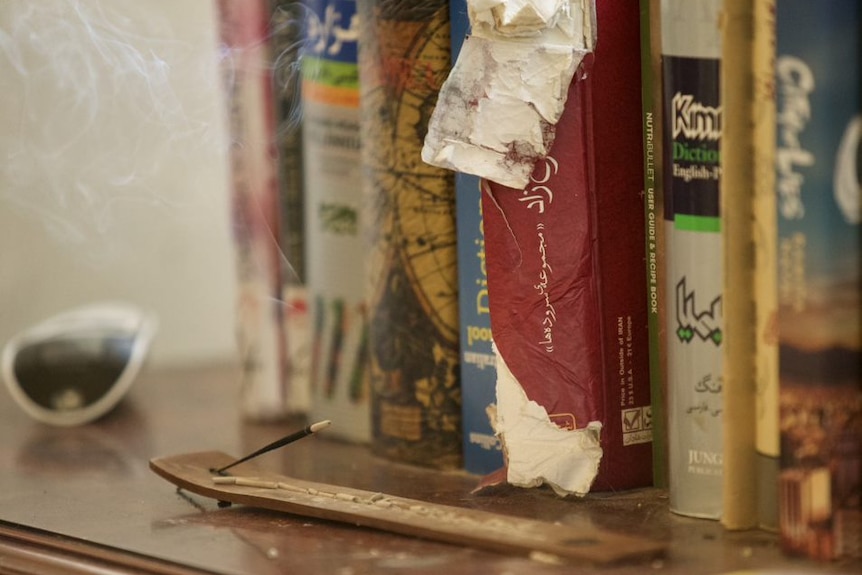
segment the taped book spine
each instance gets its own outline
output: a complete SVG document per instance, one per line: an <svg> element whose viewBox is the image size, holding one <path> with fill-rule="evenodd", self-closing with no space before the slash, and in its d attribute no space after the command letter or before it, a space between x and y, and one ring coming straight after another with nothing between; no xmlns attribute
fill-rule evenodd
<svg viewBox="0 0 862 575"><path fill-rule="evenodd" d="M775 186L776 122L774 62L776 58L775 0L755 0L753 12L754 24L753 67L753 176L754 180L753 233L756 272L754 277L756 362L755 437L757 480L758 524L761 528L774 531L778 530L778 494L775 488L778 479L780 450L777 310L778 306L777 275L777 216Z"/></svg>
<svg viewBox="0 0 862 575"><path fill-rule="evenodd" d="M454 174L422 163L421 152L428 122L441 86L449 71L451 51L449 5L445 0L430 0L423 2L360 0L360 115L363 179L368 216L366 222L369 245L369 362L372 396L372 448L376 453L391 459L439 468L462 468L461 402Z"/></svg>
<svg viewBox="0 0 862 575"><path fill-rule="evenodd" d="M306 413L310 407L310 322L306 288L306 244L304 218L303 161L300 82L299 70L305 22L301 0L269 0L268 44L270 49L272 84L274 92L275 122L274 131L280 219L278 242L282 255L282 288L283 316L286 350L284 379L288 384L287 408L289 412Z"/></svg>
<svg viewBox="0 0 862 575"><path fill-rule="evenodd" d="M724 337L723 385L723 504L721 522L727 529L750 529L757 527L757 474L755 450L756 357L757 353L754 285L756 258L754 250L753 135L752 126L753 110L753 6L749 0L725 0L723 7L721 87L722 116L722 174L720 182L723 265Z"/></svg>
<svg viewBox="0 0 862 575"><path fill-rule="evenodd" d="M776 240L774 68L775 53L773 0L725 0L723 18L721 98L724 111L721 192L722 231L724 256L724 318L725 322L723 439L724 443L723 503L722 524L729 529L776 528L777 517L778 419L777 336L775 322L777 299Z"/></svg>
<svg viewBox="0 0 862 575"><path fill-rule="evenodd" d="M238 279L237 329L242 370L241 411L247 418L261 420L281 418L289 411L289 382L285 379L286 345L283 321L281 266L281 254L278 244L280 219L275 161L271 152L274 141L274 106L268 42L268 7L263 0L219 0L220 37L227 49L227 57L223 63L229 112L229 133L232 141L231 158L233 221Z"/></svg>
<svg viewBox="0 0 862 575"><path fill-rule="evenodd" d="M592 422L599 422L602 455L592 490L628 489L652 484L652 460L646 283L643 236L644 232L642 118L640 90L630 88L640 84L639 11L637 3L596 2L597 45L595 53L587 55L576 72L550 155L536 165L529 187L519 191L489 181L482 199L492 328L496 347L529 399L541 405L558 428L584 430Z"/></svg>

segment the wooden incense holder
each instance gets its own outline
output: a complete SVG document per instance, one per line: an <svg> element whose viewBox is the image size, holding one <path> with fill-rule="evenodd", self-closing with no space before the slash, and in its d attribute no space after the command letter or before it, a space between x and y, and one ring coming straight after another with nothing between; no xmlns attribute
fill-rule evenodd
<svg viewBox="0 0 862 575"><path fill-rule="evenodd" d="M222 452L202 452L152 459L149 465L154 472L184 490L221 501L378 529L394 533L509 554L604 564L659 555L666 549L663 543L642 538L611 533L595 529L586 529L477 510L439 504L346 487L301 480L265 471L249 463L240 464L228 475L212 472L235 460Z"/></svg>

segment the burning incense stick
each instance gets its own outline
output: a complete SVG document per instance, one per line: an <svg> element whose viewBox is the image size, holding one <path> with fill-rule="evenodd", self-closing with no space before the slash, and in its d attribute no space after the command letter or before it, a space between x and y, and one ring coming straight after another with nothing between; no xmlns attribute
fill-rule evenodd
<svg viewBox="0 0 862 575"><path fill-rule="evenodd" d="M286 445L313 434L330 426L331 420L324 420L308 425L303 429L288 435L265 446L252 453L225 466L219 469L214 472L220 474L228 469L238 464L242 463L260 455Z"/></svg>

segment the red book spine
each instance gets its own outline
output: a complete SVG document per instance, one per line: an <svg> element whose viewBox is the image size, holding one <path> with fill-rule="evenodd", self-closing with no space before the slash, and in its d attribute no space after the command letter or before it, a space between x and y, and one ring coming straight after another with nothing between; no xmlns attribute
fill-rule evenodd
<svg viewBox="0 0 862 575"><path fill-rule="evenodd" d="M602 459L593 490L617 490L652 484L651 423L643 234L644 223L638 4L597 1L597 49L582 62L570 89L549 157L538 163L526 190L516 190L486 181L483 203L486 256L493 337L500 354L530 399L540 404L559 427L581 429L594 420L601 422Z"/></svg>

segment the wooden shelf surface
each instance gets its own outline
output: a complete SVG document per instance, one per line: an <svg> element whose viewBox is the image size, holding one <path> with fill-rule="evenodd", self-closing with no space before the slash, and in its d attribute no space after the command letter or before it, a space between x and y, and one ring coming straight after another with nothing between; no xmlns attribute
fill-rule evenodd
<svg viewBox="0 0 862 575"><path fill-rule="evenodd" d="M685 518L669 513L665 491L649 489L618 493L594 493L583 499L559 499L551 490L498 487L487 493L470 494L479 477L462 472L441 472L387 461L373 455L367 447L314 436L258 458L256 465L290 477L463 508L549 522L580 530L595 530L646 539L666 545L666 554L606 565L572 562L561 565L509 554L432 541L347 524L239 505L220 509L215 500L178 489L148 469L151 458L213 450L241 456L304 424L302 420L265 424L244 423L237 407L239 373L231 366L214 366L144 373L116 411L94 424L72 428L51 428L30 419L14 403L4 387L0 399L0 573L206 573L263 575L279 573L336 574L395 573L430 574L583 573L613 575L709 575L754 570L788 573L861 573L862 560L824 564L782 555L775 535L764 531L727 532L717 522Z"/></svg>

